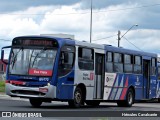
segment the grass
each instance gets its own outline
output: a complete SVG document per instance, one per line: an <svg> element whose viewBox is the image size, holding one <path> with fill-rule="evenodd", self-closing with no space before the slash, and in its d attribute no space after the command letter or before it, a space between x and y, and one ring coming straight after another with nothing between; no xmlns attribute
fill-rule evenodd
<svg viewBox="0 0 160 120"><path fill-rule="evenodd" d="M0 92L5 92L5 81L1 81L0 79Z"/></svg>

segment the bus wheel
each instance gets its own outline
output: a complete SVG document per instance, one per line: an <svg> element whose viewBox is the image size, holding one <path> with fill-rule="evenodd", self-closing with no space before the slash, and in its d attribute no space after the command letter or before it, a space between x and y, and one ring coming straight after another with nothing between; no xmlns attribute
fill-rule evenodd
<svg viewBox="0 0 160 120"><path fill-rule="evenodd" d="M33 98L29 99L30 100L30 104L34 107L36 107L36 108L41 106L42 102L41 100L37 99L31 99Z"/></svg>
<svg viewBox="0 0 160 120"><path fill-rule="evenodd" d="M78 86L75 90L74 95L74 100L72 100L68 101L68 103L70 107L74 107L78 108L84 105L84 97L82 91Z"/></svg>
<svg viewBox="0 0 160 120"><path fill-rule="evenodd" d="M99 106L100 102L101 101L85 101L86 104L90 106Z"/></svg>
<svg viewBox="0 0 160 120"><path fill-rule="evenodd" d="M134 102L134 94L132 89L130 89L127 91L126 100L117 101L117 105L120 107L131 107Z"/></svg>
<svg viewBox="0 0 160 120"><path fill-rule="evenodd" d="M127 107L131 107L134 102L134 94L132 89L129 89L127 92L126 101L125 99L125 104L123 104Z"/></svg>
<svg viewBox="0 0 160 120"><path fill-rule="evenodd" d="M158 98L158 103L160 103L160 98Z"/></svg>

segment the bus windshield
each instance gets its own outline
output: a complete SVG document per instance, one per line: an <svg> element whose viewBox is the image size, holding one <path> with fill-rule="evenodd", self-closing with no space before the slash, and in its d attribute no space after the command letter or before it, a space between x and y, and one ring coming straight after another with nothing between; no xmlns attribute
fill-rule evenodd
<svg viewBox="0 0 160 120"><path fill-rule="evenodd" d="M44 48L40 49L31 49L17 48L13 48L11 53L11 57L9 67L9 72L10 74L21 75L27 75L44 76L51 76L53 71L53 68L57 51L56 49L48 49Z"/></svg>

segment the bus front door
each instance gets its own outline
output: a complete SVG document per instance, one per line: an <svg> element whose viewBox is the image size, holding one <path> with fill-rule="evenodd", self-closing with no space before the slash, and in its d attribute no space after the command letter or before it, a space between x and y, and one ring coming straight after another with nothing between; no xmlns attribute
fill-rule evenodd
<svg viewBox="0 0 160 120"><path fill-rule="evenodd" d="M105 69L104 65L105 67L104 62L104 55L102 54L96 53L95 56L95 76L94 91L94 99L102 99L103 95L102 97L103 94L104 86L104 67Z"/></svg>
<svg viewBox="0 0 160 120"><path fill-rule="evenodd" d="M149 99L150 83L150 60L143 60L143 98L145 99Z"/></svg>

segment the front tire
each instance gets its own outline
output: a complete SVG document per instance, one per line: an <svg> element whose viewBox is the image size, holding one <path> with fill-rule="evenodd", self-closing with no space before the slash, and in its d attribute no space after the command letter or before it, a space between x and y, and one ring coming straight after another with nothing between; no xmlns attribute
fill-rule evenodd
<svg viewBox="0 0 160 120"><path fill-rule="evenodd" d="M84 105L84 96L82 91L81 88L77 87L75 90L74 95L74 100L72 100L68 101L69 106L72 107L78 108Z"/></svg>
<svg viewBox="0 0 160 120"><path fill-rule="evenodd" d="M37 108L41 106L42 102L41 100L37 99L31 99L33 98L29 99L30 103L32 106L33 107Z"/></svg>

